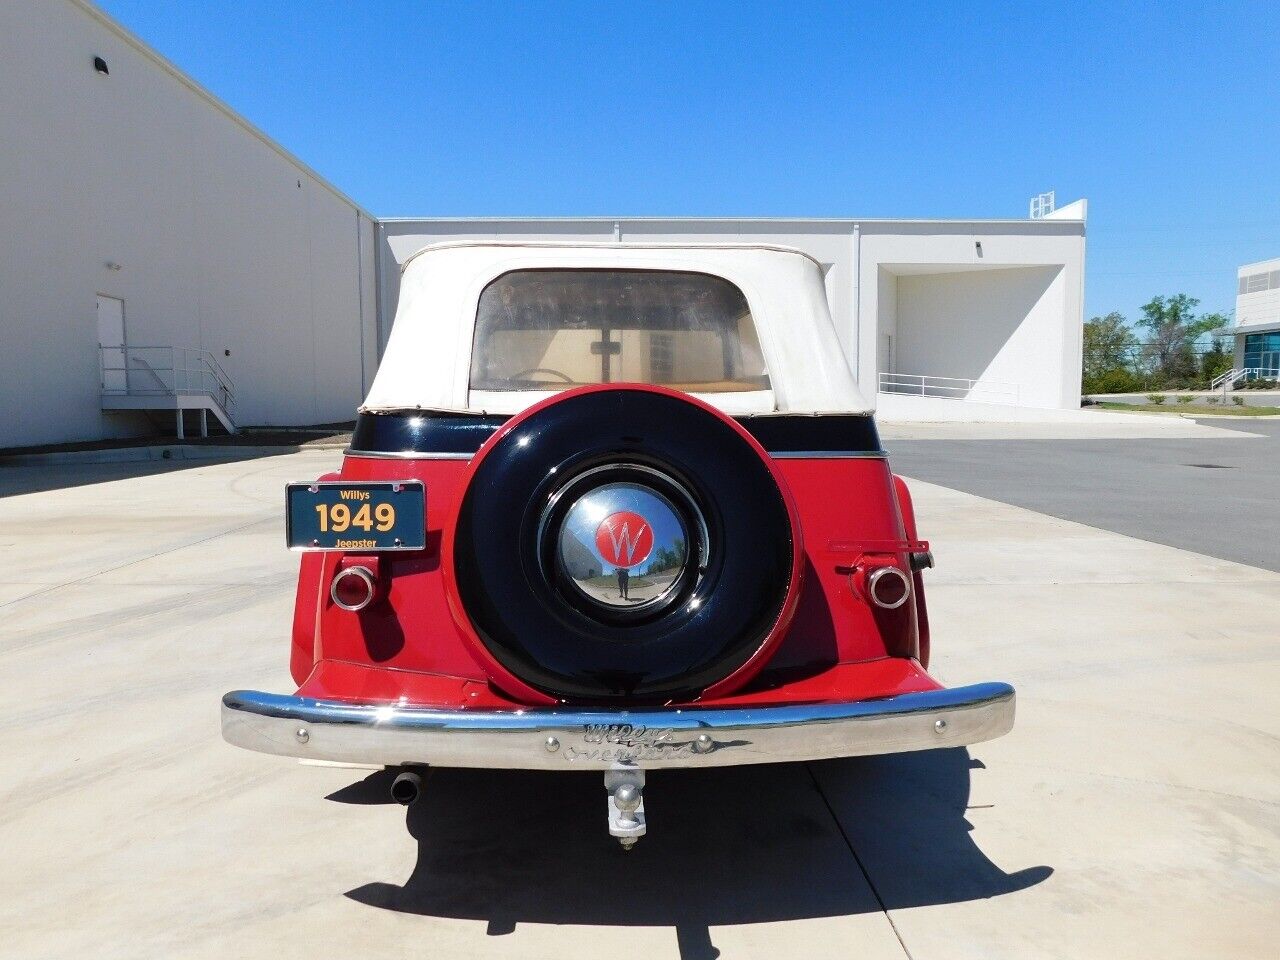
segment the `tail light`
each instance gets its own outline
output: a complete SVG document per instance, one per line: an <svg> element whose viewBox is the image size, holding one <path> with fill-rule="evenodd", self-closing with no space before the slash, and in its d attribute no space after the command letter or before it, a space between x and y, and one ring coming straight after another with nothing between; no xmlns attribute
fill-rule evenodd
<svg viewBox="0 0 1280 960"><path fill-rule="evenodd" d="M335 605L345 610L354 612L362 610L372 602L377 592L377 581L372 571L363 566L350 566L342 569L336 574L331 584L330 595Z"/></svg>
<svg viewBox="0 0 1280 960"><path fill-rule="evenodd" d="M867 592L874 603L883 609L895 609L903 605L911 594L911 583L907 575L895 566L884 566L876 569L867 576Z"/></svg>

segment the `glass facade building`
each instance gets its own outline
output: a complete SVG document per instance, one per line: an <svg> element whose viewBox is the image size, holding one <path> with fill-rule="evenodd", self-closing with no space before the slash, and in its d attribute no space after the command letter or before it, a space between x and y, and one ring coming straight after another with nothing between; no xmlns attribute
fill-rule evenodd
<svg viewBox="0 0 1280 960"><path fill-rule="evenodd" d="M1280 331L1275 331L1245 335L1243 363L1244 368L1280 372Z"/></svg>

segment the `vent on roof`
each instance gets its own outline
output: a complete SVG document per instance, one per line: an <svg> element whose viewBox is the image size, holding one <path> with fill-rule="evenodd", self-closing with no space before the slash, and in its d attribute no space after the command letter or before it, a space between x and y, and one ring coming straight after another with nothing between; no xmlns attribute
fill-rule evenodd
<svg viewBox="0 0 1280 960"><path fill-rule="evenodd" d="M1056 208L1055 190L1031 198L1029 205L1029 216L1033 219L1043 218L1054 212Z"/></svg>

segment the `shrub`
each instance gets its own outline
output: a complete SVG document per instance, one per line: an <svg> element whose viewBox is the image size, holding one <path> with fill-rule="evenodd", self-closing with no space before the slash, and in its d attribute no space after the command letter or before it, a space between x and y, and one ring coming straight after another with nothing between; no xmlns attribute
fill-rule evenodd
<svg viewBox="0 0 1280 960"><path fill-rule="evenodd" d="M1086 378L1084 385L1084 393L1120 393L1133 392L1140 387L1139 381L1128 369L1117 368L1106 371L1095 377Z"/></svg>
<svg viewBox="0 0 1280 960"><path fill-rule="evenodd" d="M1212 405L1216 405L1220 402L1220 398L1216 396L1212 396L1207 398L1207 403Z"/></svg>
<svg viewBox="0 0 1280 960"><path fill-rule="evenodd" d="M1162 394L1152 393L1146 395L1146 399L1152 404L1159 405L1164 404L1167 398Z"/></svg>
<svg viewBox="0 0 1280 960"><path fill-rule="evenodd" d="M1189 403L1193 401L1194 397L1190 395L1179 395L1176 399L1179 404L1185 404Z"/></svg>
<svg viewBox="0 0 1280 960"><path fill-rule="evenodd" d="M1231 399L1236 406L1243 406L1245 403L1244 397L1234 396Z"/></svg>

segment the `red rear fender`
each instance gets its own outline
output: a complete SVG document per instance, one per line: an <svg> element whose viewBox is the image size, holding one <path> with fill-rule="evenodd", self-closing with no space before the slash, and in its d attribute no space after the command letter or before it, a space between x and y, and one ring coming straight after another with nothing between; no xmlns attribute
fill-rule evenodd
<svg viewBox="0 0 1280 960"><path fill-rule="evenodd" d="M782 459L777 462L794 499L804 529L807 570L799 606L789 634L769 667L782 670L807 664L863 661L886 656L914 657L916 628L914 611L910 604L892 611L871 606L861 588L859 572L878 564L891 564L906 570L910 562L906 545L911 538L899 509L893 478L883 458L816 458L812 459Z"/></svg>
<svg viewBox="0 0 1280 960"><path fill-rule="evenodd" d="M930 641L929 626L922 571L914 571L912 575L918 638L918 658L921 664L927 668L930 655ZM918 538L913 502L908 486L902 477L894 475L893 480L895 490L907 537L914 540Z"/></svg>

